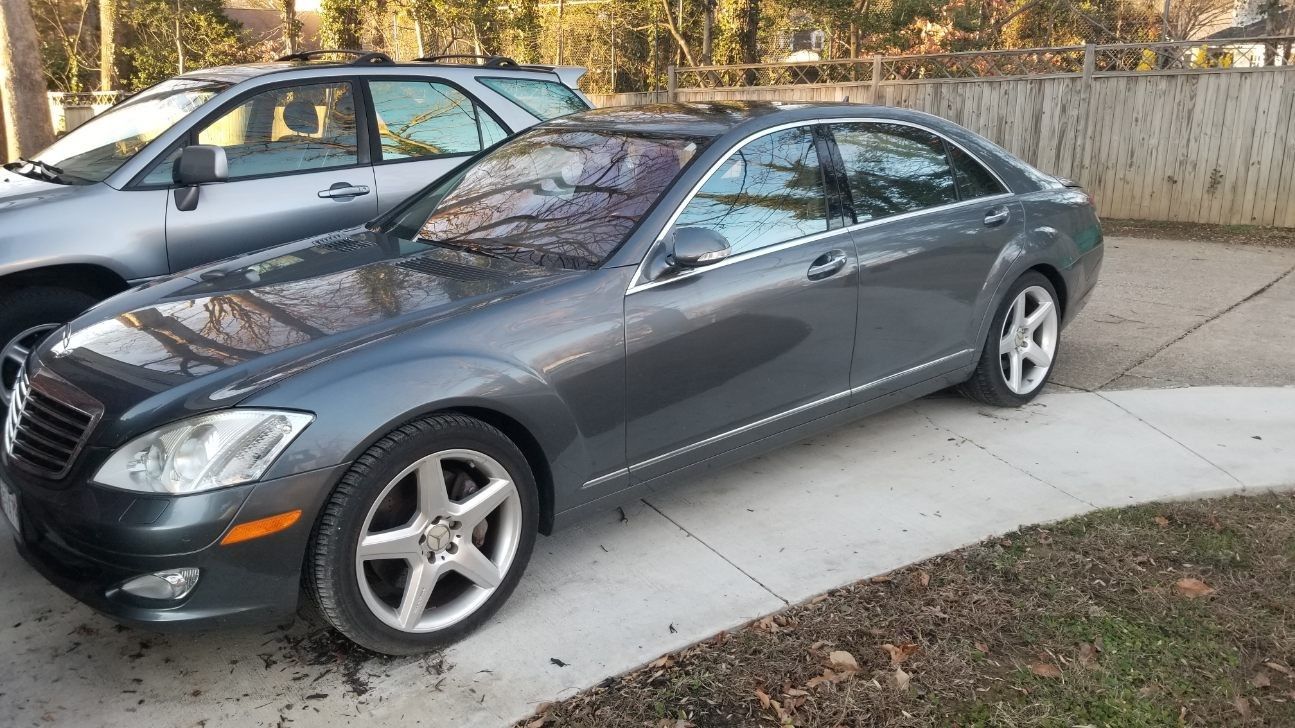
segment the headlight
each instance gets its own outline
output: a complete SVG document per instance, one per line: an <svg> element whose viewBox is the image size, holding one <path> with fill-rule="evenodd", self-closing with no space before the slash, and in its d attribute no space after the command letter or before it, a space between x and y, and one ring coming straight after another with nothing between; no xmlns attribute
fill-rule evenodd
<svg viewBox="0 0 1295 728"><path fill-rule="evenodd" d="M311 414L270 410L232 409L191 418L164 427L133 440L115 452L96 474L95 481L107 485L135 491L177 494L186 494L249 482L259 479L279 455L314 418Z"/></svg>

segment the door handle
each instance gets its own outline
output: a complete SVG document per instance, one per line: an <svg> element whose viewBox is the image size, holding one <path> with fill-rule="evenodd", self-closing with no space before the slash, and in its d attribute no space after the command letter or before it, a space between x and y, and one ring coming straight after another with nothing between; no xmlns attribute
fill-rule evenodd
<svg viewBox="0 0 1295 728"><path fill-rule="evenodd" d="M987 227L994 227L1004 223L1010 218L1010 208L1005 207L999 208L992 208L985 214L984 223Z"/></svg>
<svg viewBox="0 0 1295 728"><path fill-rule="evenodd" d="M816 258L811 264L807 272L807 277L811 280L820 280L831 276L843 269L847 261L847 256L843 250L831 250Z"/></svg>
<svg viewBox="0 0 1295 728"><path fill-rule="evenodd" d="M370 194L370 187L363 185L351 185L348 183L341 182L333 184L329 189L317 191L318 198L348 198Z"/></svg>

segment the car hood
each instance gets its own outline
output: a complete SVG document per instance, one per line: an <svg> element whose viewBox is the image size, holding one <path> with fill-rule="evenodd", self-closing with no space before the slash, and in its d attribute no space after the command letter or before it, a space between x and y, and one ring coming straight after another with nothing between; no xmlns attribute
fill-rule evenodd
<svg viewBox="0 0 1295 728"><path fill-rule="evenodd" d="M84 185L66 184L59 184L27 177L7 170L0 169L0 215L7 211L59 199L77 194Z"/></svg>
<svg viewBox="0 0 1295 728"><path fill-rule="evenodd" d="M42 366L105 404L105 416L129 419L132 413L184 399L186 412L230 405L268 384L346 352L452 316L465 315L581 273L558 271L355 229L296 243L184 273L114 297L78 318L37 349L33 371Z"/></svg>

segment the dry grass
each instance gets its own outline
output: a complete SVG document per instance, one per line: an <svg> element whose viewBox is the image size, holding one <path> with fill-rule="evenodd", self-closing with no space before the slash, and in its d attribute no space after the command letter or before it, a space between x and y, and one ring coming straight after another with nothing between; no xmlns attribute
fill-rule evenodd
<svg viewBox="0 0 1295 728"><path fill-rule="evenodd" d="M836 726L1044 726L1295 725L1295 496L1273 494L1188 503L1162 504L1096 513L1043 528L1030 528L833 592L678 653L563 702L548 706L522 726Z"/></svg>
<svg viewBox="0 0 1295 728"><path fill-rule="evenodd" d="M1295 228L1268 227L1249 225L1221 225L1156 221L1126 220L1114 220L1102 219L1102 227L1105 235L1127 237L1215 242L1235 244L1249 244L1276 247L1295 247Z"/></svg>

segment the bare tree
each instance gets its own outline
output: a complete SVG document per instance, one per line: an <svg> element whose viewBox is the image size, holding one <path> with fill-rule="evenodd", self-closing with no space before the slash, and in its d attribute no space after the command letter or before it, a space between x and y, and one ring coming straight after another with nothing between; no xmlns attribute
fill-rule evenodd
<svg viewBox="0 0 1295 728"><path fill-rule="evenodd" d="M100 35L100 91L113 91L115 86L116 50L116 33L118 9L118 0L98 0Z"/></svg>
<svg viewBox="0 0 1295 728"><path fill-rule="evenodd" d="M296 0L277 0L278 7L283 25L283 32L285 52L289 54L296 53L303 24L297 19Z"/></svg>
<svg viewBox="0 0 1295 728"><path fill-rule="evenodd" d="M53 135L47 95L47 89L36 31L28 0L0 0L0 104L6 129L7 155L9 159L32 154L51 143Z"/></svg>
<svg viewBox="0 0 1295 728"><path fill-rule="evenodd" d="M1169 38L1177 40L1193 39L1228 26L1232 18L1233 4L1232 0L1174 0L1168 7L1166 32Z"/></svg>

